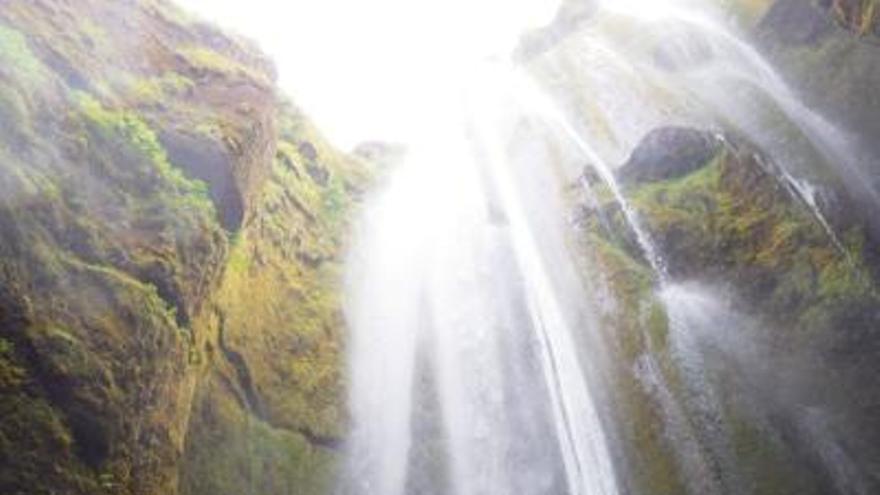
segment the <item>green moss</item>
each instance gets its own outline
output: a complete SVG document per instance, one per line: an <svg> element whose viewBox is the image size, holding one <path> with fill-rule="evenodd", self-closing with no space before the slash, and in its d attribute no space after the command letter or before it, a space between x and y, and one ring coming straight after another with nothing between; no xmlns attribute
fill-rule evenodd
<svg viewBox="0 0 880 495"><path fill-rule="evenodd" d="M192 46L182 48L177 52L186 59L191 66L199 70L227 75L245 77L262 84L267 85L271 85L271 81L267 75L256 69L216 51L202 46Z"/></svg>
<svg viewBox="0 0 880 495"><path fill-rule="evenodd" d="M151 330L172 329L184 333L188 330L177 326L177 308L172 304L161 297L156 286L138 279L127 273L109 265L100 265L86 262L68 254L52 256L57 259L56 271L65 274L83 275L83 283L88 283L90 287L102 288L112 293L116 299L114 306L122 308L137 308L139 316ZM50 329L50 335L57 337L70 336L61 327L55 326ZM114 329L117 325L111 325ZM70 340L70 337L62 340Z"/></svg>
<svg viewBox="0 0 880 495"><path fill-rule="evenodd" d="M141 0L141 4L147 9L158 16L162 19L168 22L184 28L189 28L199 21L188 12L175 3L159 0Z"/></svg>
<svg viewBox="0 0 880 495"><path fill-rule="evenodd" d="M215 394L217 386L212 386L212 393L203 398L196 410L197 420L189 437L188 455L181 485L184 494L234 495L245 493L295 493L305 495L316 495L330 493L335 476L337 461L336 454L324 448L312 446L303 436L290 431L275 428L239 409L231 397Z"/></svg>
<svg viewBox="0 0 880 495"><path fill-rule="evenodd" d="M20 390L14 391L6 390L0 405L0 417L4 418L0 426L0 484L6 493L13 495L49 495L57 492L57 487L63 487L71 494L101 493L93 476L88 469L71 461L73 441L62 417L43 399Z"/></svg>
<svg viewBox="0 0 880 495"><path fill-rule="evenodd" d="M32 136L31 125L32 127L30 107L22 92L10 85L0 83L0 128L3 132L1 139L6 145L14 145L23 141L23 139Z"/></svg>
<svg viewBox="0 0 880 495"><path fill-rule="evenodd" d="M260 388L252 393L260 404L264 419L274 427L272 436L288 438L283 444L275 443L276 456L296 455L298 460L290 469L311 465L331 466L338 459L337 455L304 442L300 433L331 441L341 437L344 426L344 396L340 299L341 270L338 264L342 233L353 203L347 190L348 178L338 156L318 142L320 166L330 172L326 186L316 182L302 166L308 160L300 154L297 142L284 139L279 144L279 151L264 189L256 204L253 220L233 242L223 282L214 299L216 306L222 309L223 344L227 352L233 352L242 357L237 365ZM310 486L324 486L329 466L304 476L299 485L309 494ZM247 459L240 457L217 461L231 463L239 471L251 469ZM244 411L232 423L261 424L255 417ZM216 463L205 457L203 469L216 469ZM203 483L193 493L210 493ZM282 123L281 135L291 135Z"/></svg>
<svg viewBox="0 0 880 495"><path fill-rule="evenodd" d="M31 50L26 36L21 32L7 26L0 24L0 60L3 64L5 70L9 71L17 78L26 84L39 84L45 81L48 76L48 72L43 64Z"/></svg>
<svg viewBox="0 0 880 495"><path fill-rule="evenodd" d="M227 269L236 275L242 274L247 272L251 264L251 260L248 255L247 248L247 242L243 235L239 234L232 243L232 248L229 255L227 265Z"/></svg>
<svg viewBox="0 0 880 495"><path fill-rule="evenodd" d="M666 345L668 341L669 333L669 321L664 305L658 300L654 299L648 307L644 326L647 330L651 343L655 348L650 351L655 352L665 352L667 349Z"/></svg>
<svg viewBox="0 0 880 495"><path fill-rule="evenodd" d="M880 303L880 299L865 258L866 238L863 226L848 224L847 230L838 233L846 252L841 252L812 212L747 151L738 148L725 150L700 169L680 178L631 186L625 193L668 264L671 279L717 283L732 291L730 301L749 308L748 314L774 335L768 338L790 349L832 349L847 345L845 328L866 323ZM663 306L655 297L650 269L634 247L627 225L611 194L597 195L611 229L606 229L594 213L584 220L586 256L593 258L598 274L604 278L614 303L602 318L618 353L614 358L621 369L615 394L628 422L621 427L623 444L633 465L636 493L683 493L682 480L663 430L664 419L654 406L654 400L630 374L638 359L649 354L663 377L667 391L681 405L689 400L684 375L669 348L669 320ZM735 459L755 493L772 494L816 493L817 482L797 464L797 460L777 441L760 430L760 423L734 394L720 393ZM685 421L693 421L684 405Z"/></svg>
<svg viewBox="0 0 880 495"><path fill-rule="evenodd" d="M275 159L272 170L273 178L267 189L267 202L272 203L280 200L285 191L289 191L296 199L300 205L306 209L309 214L317 215L324 205L322 197L326 192L307 179L308 173L303 165L306 161L291 142L282 141L279 146L280 156Z"/></svg>
<svg viewBox="0 0 880 495"><path fill-rule="evenodd" d="M634 202L660 201L671 204L691 205L696 203L692 200L694 195L702 191L711 191L718 188L721 177L721 171L720 166L728 157L727 153L723 152L717 155L704 166L689 174L669 180L646 183L634 191L630 198Z"/></svg>
<svg viewBox="0 0 880 495"><path fill-rule="evenodd" d="M26 370L18 365L14 360L14 346L12 342L6 339L0 338L0 391L18 388L23 384L26 377Z"/></svg>
<svg viewBox="0 0 880 495"><path fill-rule="evenodd" d="M166 103L170 97L171 98L182 95L193 89L195 83L190 79L184 76L174 72L168 72L159 77L136 79L131 84L131 96L137 104L145 104L150 105Z"/></svg>
<svg viewBox="0 0 880 495"><path fill-rule="evenodd" d="M171 187L175 196L172 201L176 198L185 207L189 206L213 214L214 208L209 196L208 185L202 181L187 178L181 169L170 163L166 152L155 133L145 121L133 112L109 110L88 93L76 92L74 96L80 110L89 122L97 126L103 133L122 138L128 145L145 157L162 180Z"/></svg>
<svg viewBox="0 0 880 495"><path fill-rule="evenodd" d="M662 359L666 352L668 335L668 322L665 310L654 294L654 279L649 268L634 259L619 247L597 233L599 226L595 222L590 228L588 253L593 257L599 277L588 277L603 279L615 303L614 307L603 313L603 328L614 330L609 336L616 352L611 364L618 367L615 377L614 396L621 415L626 420L619 423L619 430L628 461L634 493L649 493L661 495L675 495L686 492L682 474L677 463L673 445L669 441L660 407L654 407L655 398L648 393L633 371L637 361L647 354L654 354ZM661 371L668 371L666 366Z"/></svg>
<svg viewBox="0 0 880 495"><path fill-rule="evenodd" d="M0 337L0 391L3 399L0 404L0 485L4 493L16 495L32 494L47 495L57 492L57 487L63 487L71 494L95 493L96 485L91 473L75 459L75 440L68 426L66 416L58 411L43 395L39 382L11 337ZM10 328L2 328L0 332L9 332ZM14 339L22 339L21 334Z"/></svg>
<svg viewBox="0 0 880 495"><path fill-rule="evenodd" d="M6 288L8 267L34 310L26 329L0 328L0 492L9 495L175 493L178 473L206 493L328 493L339 453L316 445L334 444L344 427L338 259L354 173L345 158L323 142L301 113L280 117L286 142L281 147L293 158L294 170L279 162L268 177L256 154L275 146L274 126L263 118L272 110L273 89L259 55L207 25L194 26L164 0L140 0L128 6L112 2L80 10L66 4L15 3L0 14L7 27L0 27L0 182L10 195L3 197L2 286ZM209 146L252 183L244 184L248 222L237 235L227 236L219 227L204 184L190 178L169 157L158 137L194 127L213 138L173 141L174 146ZM328 182L311 178L298 149L305 140L315 143L321 158L309 163L327 172ZM112 38L124 34L125 19L135 19L145 35L148 53ZM217 344L221 320L232 351L240 355L253 380L244 380ZM257 87L258 95L222 100L242 86ZM204 392L211 395L204 412L190 401ZM180 472L181 455L199 467ZM29 137L32 122L40 122L40 133ZM246 383L256 400L242 399ZM242 146L213 146L226 139ZM39 61L52 56L51 70Z"/></svg>
<svg viewBox="0 0 880 495"><path fill-rule="evenodd" d="M818 495L821 485L812 475L805 474L786 446L780 444L778 440L746 418L732 411L728 411L730 437L733 450L740 463L740 468L745 476L751 481L752 492L756 495Z"/></svg>
<svg viewBox="0 0 880 495"><path fill-rule="evenodd" d="M864 232L853 228L845 235L846 253L841 253L809 210L778 185L774 177L764 172L751 160L724 153L704 168L681 179L650 184L632 192L632 200L653 236L659 241L665 254L674 265L698 272L728 273L734 280L743 272L763 274L767 292L756 301L772 314L798 314L803 311L830 310L833 301L852 300L875 296L872 282L862 256Z"/></svg>
<svg viewBox="0 0 880 495"><path fill-rule="evenodd" d="M346 221L346 214L350 211L351 199L342 182L338 177L332 177L328 186L323 192L323 215L331 226L338 228L342 222Z"/></svg>

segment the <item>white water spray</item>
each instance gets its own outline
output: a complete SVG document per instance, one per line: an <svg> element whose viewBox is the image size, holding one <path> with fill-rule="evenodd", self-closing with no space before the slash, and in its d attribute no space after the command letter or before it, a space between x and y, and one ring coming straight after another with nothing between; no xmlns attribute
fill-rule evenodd
<svg viewBox="0 0 880 495"><path fill-rule="evenodd" d="M782 171L778 179L794 188L842 253L846 250L822 212L799 165L810 158L767 134L766 121L755 117L742 94L723 91L730 84L750 87L762 93L827 162L858 171L858 165L844 160L853 147L845 134L803 104L753 47L709 17L664 3L664 8L642 9L628 1L605 4L605 15L623 16L640 23L668 22L690 42L694 34L709 48L672 51L673 68L659 69L643 47L626 45L607 32L577 33L532 70L540 85L520 70L497 64L464 84L468 99L439 95L442 103L432 107L433 126L411 146L410 156L370 207L351 263L349 320L352 328L351 366L353 427L345 491L354 495L451 494L459 495L568 493L574 495L614 495L620 492L618 476L593 372L601 350L596 324L584 295L564 272L575 270L565 239L565 208L557 198L573 174L558 170L560 158L545 150L524 152L519 139L572 150L580 165L585 159L612 194L656 278L660 296L675 291L662 256L615 178L615 167L646 131L663 124L688 123L716 129L732 127L764 147ZM716 427L724 414L718 395L703 373L706 364L691 334L706 327L704 307L685 297L660 297L669 317L676 354L705 425L693 424L649 349L638 359L637 377L659 404L691 493L710 494L740 487L727 432ZM601 118L585 119L560 101L588 104ZM423 372L433 385L433 401L413 392ZM437 422L438 437L424 438L420 424ZM541 121L541 133L525 123ZM524 125L532 134L517 134Z"/></svg>

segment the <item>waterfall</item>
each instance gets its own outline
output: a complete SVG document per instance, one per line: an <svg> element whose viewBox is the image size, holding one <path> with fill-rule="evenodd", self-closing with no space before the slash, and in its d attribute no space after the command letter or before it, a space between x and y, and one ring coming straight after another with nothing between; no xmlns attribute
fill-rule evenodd
<svg viewBox="0 0 880 495"><path fill-rule="evenodd" d="M652 277L652 293L668 320L668 342L642 328L640 337L648 343L630 372L656 406L689 494L752 493L746 469L739 464L725 393L748 388L769 395L762 381L774 373L753 364L762 347L751 318L726 306L712 287L695 288L675 280L615 172L645 133L662 125L693 125L716 131L720 145L732 149L720 130L733 130L759 145L770 164L757 157L772 179L800 199L841 256L851 256L822 208L811 179L826 173L837 174L856 194L880 203L869 181L864 180L863 159L850 136L805 104L755 48L709 13L668 0L647 8L635 1L607 1L594 13L592 21L522 68L492 59L471 70L449 94L432 94L431 127L410 144L408 155L368 202L348 265L352 432L340 491L347 495L443 495L524 494L615 495L628 492L615 443L615 419L605 403L606 346L594 285L579 270L570 246L571 227L563 189L576 182L584 164L600 179L619 208ZM748 413L772 439L790 434L777 426L781 418L796 427L841 491L864 492L866 486L820 409L803 410L793 405L749 404ZM735 384L721 383L713 359L743 375ZM652 351L668 343L670 362L662 362ZM743 335L736 342L721 335L725 330Z"/></svg>
<svg viewBox="0 0 880 495"><path fill-rule="evenodd" d="M505 148L524 114L506 110L511 98L486 104L514 70L491 68L491 84L471 84L468 109L466 127L452 110L444 121L450 125L431 136L443 145L414 149L366 214L359 246L352 258L350 319L353 331L351 408L355 411L350 473L344 489L355 493L391 495L405 493L426 483L412 477L428 476L410 468L425 462L411 446L426 439L413 437L414 425L426 420L425 405L412 392L419 360L423 359L435 386L444 446L435 455L434 466L445 466L445 484L451 494L512 493L535 494L563 492L578 495L616 495L618 490L602 421L592 393L590 354L579 353L585 310L575 300L568 257L561 206L541 195L558 194L559 179L552 175L545 149L532 151L525 181L517 177Z"/></svg>

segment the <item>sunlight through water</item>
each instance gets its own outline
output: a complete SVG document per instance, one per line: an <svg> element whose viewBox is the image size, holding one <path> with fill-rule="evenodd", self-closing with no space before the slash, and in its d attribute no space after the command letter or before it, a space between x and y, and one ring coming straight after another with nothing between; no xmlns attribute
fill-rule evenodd
<svg viewBox="0 0 880 495"><path fill-rule="evenodd" d="M258 42L277 63L282 87L312 116L331 140L347 148L367 140L407 141L415 124L431 124L430 108L424 108L433 93L441 93L476 61L492 55L507 55L522 31L547 24L556 12L558 1L526 0L459 0L439 2L400 0L334 0L278 2L271 0L180 0L184 6Z"/></svg>

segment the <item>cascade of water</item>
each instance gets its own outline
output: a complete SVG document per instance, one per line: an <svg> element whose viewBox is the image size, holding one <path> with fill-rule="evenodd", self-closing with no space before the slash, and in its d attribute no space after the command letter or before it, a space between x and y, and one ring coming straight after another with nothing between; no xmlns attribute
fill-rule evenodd
<svg viewBox="0 0 880 495"><path fill-rule="evenodd" d="M416 148L407 165L400 170L365 221L364 237L352 258L350 321L353 330L351 406L355 416L347 492L362 494L401 494L425 483L413 480L412 458L421 454L410 447L426 439L412 437L412 424L419 421L424 405L412 392L418 356L427 356L435 384L446 443L433 464L447 465L448 491L463 495L492 493L614 495L618 492L607 441L582 360L571 322L578 318L574 295L560 296L560 278L549 273L545 262L552 252L560 260L566 257L560 223L543 223L538 231L531 224L537 212L550 208L551 202L540 203L540 193L522 194L523 183L513 180L505 147L511 136L496 129L513 127L522 115L505 115L499 124L500 102L486 109L487 96L472 108L471 136L457 134L460 126L452 108L442 134L434 134L428 146ZM540 160L530 179L553 170L546 160ZM562 218L561 211L545 211L544 218ZM419 352L418 347L428 345L432 352ZM383 357L392 348L393 360ZM528 180L529 188L542 181Z"/></svg>
<svg viewBox="0 0 880 495"><path fill-rule="evenodd" d="M410 447L410 417L412 409L412 392L418 334L424 323L421 313L423 288L418 274L426 268L426 247L430 240L429 233L423 226L433 220L424 202L433 189L424 187L426 178L412 165L400 170L367 213L359 237L359 243L349 262L349 301L347 312L355 334L351 340L349 358L351 372L350 405L354 413L349 472L351 476L344 481L346 492L365 494L403 495L406 478L407 457Z"/></svg>
<svg viewBox="0 0 880 495"><path fill-rule="evenodd" d="M686 413L671 392L654 356L648 354L641 356L637 374L663 410L669 432L676 440L680 463L688 474L690 488L694 493L741 492L745 489L733 456L729 432L724 431L723 405L713 385L704 375L706 367L701 353L690 336L693 326L700 326L703 308L689 300L661 297L669 319L670 331L675 357L686 380L688 394L692 397ZM853 148L840 131L798 101L782 80L754 49L728 32L700 17L672 10L662 12L713 36L714 50L745 61L716 72L714 77L745 79L769 95L785 113L819 149L830 164L838 163L854 167L845 152ZM657 275L661 294L672 291L672 287L662 264L662 260L616 182L613 172L592 146L568 123L566 118L538 91L526 85L532 102L542 116L554 124L580 148L613 194L646 257ZM817 204L808 181L795 179L789 171L783 169L779 178L801 198L843 256L850 256ZM700 95L716 109L729 103L729 97L709 89L704 79L691 77L685 79L691 92ZM739 120L745 133L760 143L760 127L746 124L747 120ZM604 45L602 49L624 68L629 61L613 55L616 49ZM738 115L732 109L722 115ZM777 152L780 161L785 158Z"/></svg>
<svg viewBox="0 0 880 495"><path fill-rule="evenodd" d="M744 81L766 95L831 165L846 167L858 178L859 165L848 158L853 146L847 136L801 102L760 54L721 24L687 10L673 7L650 10L645 22L668 18L707 39L714 66L660 73L652 61L633 56L600 35L582 38L615 70L685 102L675 115L649 98L622 102L624 93L612 83L590 93L600 114L607 113L602 132L577 122L520 70L493 71L494 76L468 100L469 120L461 117L453 103L396 174L370 209L349 266L353 427L345 492L356 495L451 494L459 495L568 493L572 495L616 495L620 491L590 373L592 357L577 334L595 332L591 325L578 320L580 295L558 273L572 268L560 226L539 218L563 218L562 208L541 200L541 194L559 195L559 190L542 191L534 184L546 179L555 162L552 157L528 154L528 170L518 177L509 149L514 127L533 117L586 160L613 196L655 276L659 299L668 314L673 356L684 377L683 390L673 390L652 350L659 347L646 332L647 351L638 358L636 376L660 407L691 493L746 493L740 481L728 431L723 428L724 406L712 382L698 335L712 326L704 317L720 315L711 304L677 293L662 257L615 177L612 153L642 136L634 131L668 120L731 125L766 149L782 170L780 178L796 191L842 253L847 251L817 203L809 182L799 177L789 148L764 135L764 126L750 115L740 96L715 89L720 81ZM434 420L443 426L437 448L414 449L426 441L415 426ZM428 374L436 395L431 401L412 392L419 373ZM606 10L636 18L645 13L628 0L604 5ZM685 50L683 66L696 65L703 52ZM826 432L811 422L806 429L833 446ZM845 468L837 478L854 479Z"/></svg>
<svg viewBox="0 0 880 495"><path fill-rule="evenodd" d="M866 157L853 138L803 103L767 60L750 44L713 16L677 0L662 0L649 8L642 2L606 2L602 9L604 13L625 18L644 30L648 39L657 39L646 47L606 30L580 36L567 47L567 52L591 54L587 58L575 60L586 69L577 76L589 80L597 78L591 73L597 66L613 73L610 83L594 84L581 89L582 80L571 84L577 94L588 90L592 100L603 102L603 112L614 117L602 120L603 132L623 143L630 143L632 134L641 135L640 121L649 128L663 123L659 114L672 113L675 120L692 121L704 126L707 118L710 125L733 127L764 149L786 174L802 184L809 182L810 168L817 166L811 150L815 151L828 169L839 175L856 197L865 198L873 204L880 205L880 195L870 178L865 176ZM776 129L766 121L777 110L806 141L790 140L787 128ZM818 205L807 202L814 216L829 234L834 234L829 221ZM754 94L743 94L743 88L752 88L768 99L771 104L757 102ZM632 109L634 96L642 107L621 116L621 108ZM634 93L622 91L629 83L646 87ZM657 92L674 99L675 104L657 101Z"/></svg>
<svg viewBox="0 0 880 495"><path fill-rule="evenodd" d="M785 367L774 362L766 347L759 342L756 322L734 310L712 288L694 284L670 284L660 294L669 312L670 322L670 343L683 371L682 375L687 392L686 403L693 413L691 417L700 427L714 458L721 464L718 473L728 493L749 493L747 482L733 455L735 434L729 429L731 408L746 409L770 436L780 437L772 418L783 415L788 423L785 428L794 428L798 433L797 442L817 460L817 464L826 470L839 493L865 494L869 492L863 476L835 433L835 427L827 411L818 406L804 406L797 401L759 401L749 404L738 403L730 396L736 396L738 390L750 390L760 396L773 397L781 387L793 396L809 396L812 392L799 390L800 386L783 378ZM789 356L788 367L800 367L805 357ZM735 379L723 379L723 371L735 370Z"/></svg>
<svg viewBox="0 0 880 495"><path fill-rule="evenodd" d="M543 370L548 386L570 494L611 495L617 493L613 471L599 417L589 391L569 328L542 259L538 245L534 242L535 234L528 226L522 200L506 167L505 155L501 147L504 141L492 136L496 131L495 126L487 127L485 119L479 119L477 131L479 142L485 145L485 165L500 200L508 214L509 228L513 246L524 278L528 311L539 344Z"/></svg>
<svg viewBox="0 0 880 495"><path fill-rule="evenodd" d="M551 125L561 130L564 134L580 151L593 169L600 177L611 192L624 215L650 265L661 278L665 276L666 271L663 262L647 232L641 225L636 213L623 193L612 169L606 161L579 134L539 89L524 76L520 73L515 88L516 92L521 101L525 102L530 110L538 115Z"/></svg>
<svg viewBox="0 0 880 495"><path fill-rule="evenodd" d="M687 415L675 398L654 356L649 352L640 357L636 373L645 388L657 401L664 412L670 436L675 439L678 447L676 453L687 476L687 483L692 493L718 493L722 490L718 484L717 475L707 461L705 453L697 438L697 433L687 419ZM661 293L670 283L662 258L646 230L641 226L637 214L623 193L613 171L599 155L571 126L546 97L534 86L526 82L520 84L522 99L547 122L563 131L564 136L573 143L588 160L595 171L611 191L623 214L629 228L634 232L639 245L658 280L658 286ZM670 325L687 324L675 315L679 314L667 304L666 299L660 298L670 316ZM704 402L711 410L718 410L716 402ZM653 338L646 333L645 338L650 342Z"/></svg>
<svg viewBox="0 0 880 495"><path fill-rule="evenodd" d="M811 211L839 253L847 258L848 262L853 265L852 257L840 238L834 230L825 216L821 211L818 202L818 192L814 186L805 180L795 178L786 172L782 172L783 178L788 183L795 193Z"/></svg>

